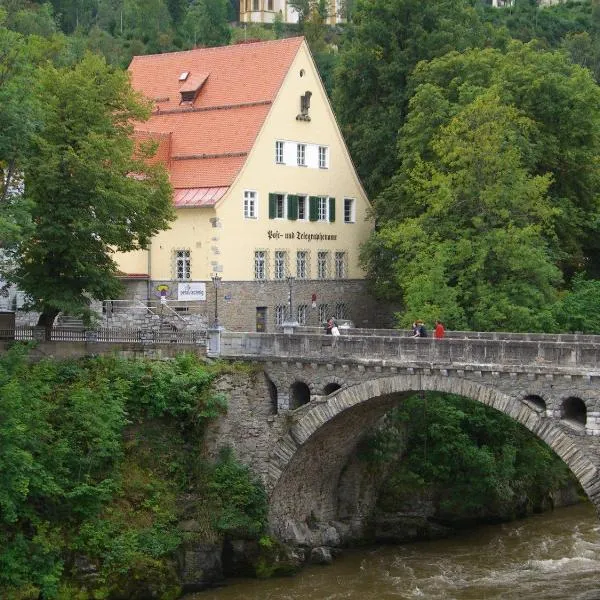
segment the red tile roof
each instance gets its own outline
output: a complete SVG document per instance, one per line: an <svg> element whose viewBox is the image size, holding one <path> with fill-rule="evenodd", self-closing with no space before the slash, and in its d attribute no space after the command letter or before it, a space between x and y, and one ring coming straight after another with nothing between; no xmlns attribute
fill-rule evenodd
<svg viewBox="0 0 600 600"><path fill-rule="evenodd" d="M158 159L168 164L173 187L177 190L188 188L221 188L230 186L242 167L296 54L303 40L298 37L279 40L145 56L135 56L129 67L133 87L154 101L155 110L149 120L136 128L137 135L143 138L149 137L159 142ZM200 83L201 87L193 103L180 104L182 91L193 89ZM186 80L180 80L180 76L187 72Z"/></svg>

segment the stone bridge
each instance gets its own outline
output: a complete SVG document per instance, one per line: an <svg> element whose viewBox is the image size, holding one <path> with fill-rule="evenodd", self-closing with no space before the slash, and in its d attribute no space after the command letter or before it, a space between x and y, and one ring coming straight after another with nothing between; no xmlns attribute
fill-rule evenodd
<svg viewBox="0 0 600 600"><path fill-rule="evenodd" d="M410 394L432 391L455 394L486 404L515 419L551 447L569 467L596 508L600 511L600 336L456 333L442 340L412 338L393 332L383 336L374 331L364 335L349 334L336 337L298 332L291 335L220 332L218 341L213 338L208 349L224 358L258 363L265 374L267 391L272 405L271 428L253 435L268 438L259 467L270 494L270 520L273 531L283 539L299 538L299 530L309 522L359 521L371 502L360 485L349 483L353 467L351 458L362 435L377 423L384 414Z"/></svg>

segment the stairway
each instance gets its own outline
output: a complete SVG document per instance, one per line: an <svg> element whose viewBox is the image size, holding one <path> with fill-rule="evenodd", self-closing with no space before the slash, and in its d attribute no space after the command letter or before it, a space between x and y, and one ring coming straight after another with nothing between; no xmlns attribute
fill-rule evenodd
<svg viewBox="0 0 600 600"><path fill-rule="evenodd" d="M85 326L83 321L80 317L76 317L60 313L56 319L54 326L61 328L65 328L77 330L85 330Z"/></svg>

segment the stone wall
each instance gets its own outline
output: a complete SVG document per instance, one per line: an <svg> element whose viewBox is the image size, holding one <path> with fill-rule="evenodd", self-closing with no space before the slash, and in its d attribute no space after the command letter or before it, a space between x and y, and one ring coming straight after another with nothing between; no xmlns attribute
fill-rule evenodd
<svg viewBox="0 0 600 600"><path fill-rule="evenodd" d="M295 280L293 286L293 309L295 314L299 305L306 305L307 324L320 328L319 313L319 306L326 303L328 316L335 315L337 304L344 304L346 312L345 317L351 320L359 327L388 327L392 325L392 309L376 301L368 292L367 282L363 280ZM220 324L230 331L256 331L257 319L257 308L266 307L266 331L274 333L277 329L275 318L275 306L288 306L289 288L287 281L221 281L218 290L218 304L217 308ZM205 315L210 323L214 319L215 299L215 289L209 281L206 286L207 297L206 302L198 302L195 310ZM316 294L316 308L312 307L312 294Z"/></svg>

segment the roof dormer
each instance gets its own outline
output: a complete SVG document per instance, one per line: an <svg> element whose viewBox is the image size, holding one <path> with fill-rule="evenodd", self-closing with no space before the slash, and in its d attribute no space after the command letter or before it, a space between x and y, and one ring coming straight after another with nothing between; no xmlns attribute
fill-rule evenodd
<svg viewBox="0 0 600 600"><path fill-rule="evenodd" d="M181 95L180 104L192 104L197 97L202 87L208 78L210 73L204 73L192 76L188 71L181 74L179 79L184 82L179 91ZM185 79L181 78L185 75Z"/></svg>

